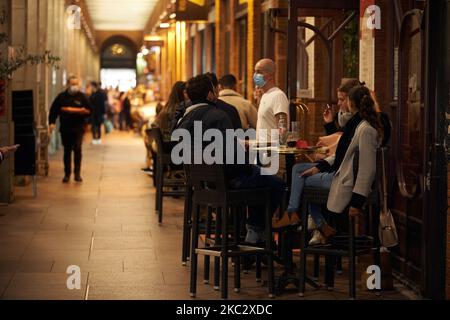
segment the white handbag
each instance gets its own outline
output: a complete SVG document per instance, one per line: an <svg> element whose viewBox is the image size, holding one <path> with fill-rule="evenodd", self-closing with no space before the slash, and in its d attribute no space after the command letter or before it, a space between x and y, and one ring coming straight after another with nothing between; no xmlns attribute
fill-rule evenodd
<svg viewBox="0 0 450 320"><path fill-rule="evenodd" d="M386 178L385 161L384 148L381 148L382 158L382 191L383 195L382 200L382 210L380 211L379 234L380 241L382 246L387 248L396 246L398 243L398 235L393 216L387 205L387 191Z"/></svg>

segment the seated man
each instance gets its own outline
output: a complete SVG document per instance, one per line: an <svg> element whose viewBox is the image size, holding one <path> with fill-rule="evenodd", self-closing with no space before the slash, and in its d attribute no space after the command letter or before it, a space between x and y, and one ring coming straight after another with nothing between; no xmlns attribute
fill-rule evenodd
<svg viewBox="0 0 450 320"><path fill-rule="evenodd" d="M202 134L209 129L218 129L224 138L227 129L234 129L232 122L223 110L216 106L215 101L217 100L216 91L210 79L207 75L199 75L187 81L186 90L187 94L192 102L191 106L187 108L183 116L179 121L176 128L172 134L172 140L178 140L178 137L182 135L178 129L186 129L190 134L191 143L194 136L194 128L201 121ZM271 207L273 213L279 208L285 187L284 182L276 176L266 175L261 175L259 166L247 164L238 164L226 164L226 175L232 188L239 189L266 187L271 187ZM252 207L249 210L249 217L247 223L247 233L246 242L253 243L263 241L264 219L262 208ZM241 144L234 143L233 147L236 155ZM202 151L210 142L202 141ZM226 140L223 144L224 150L223 155L226 159ZM193 151L195 142L189 144ZM185 143L184 139L179 143ZM194 155L194 151L190 154Z"/></svg>

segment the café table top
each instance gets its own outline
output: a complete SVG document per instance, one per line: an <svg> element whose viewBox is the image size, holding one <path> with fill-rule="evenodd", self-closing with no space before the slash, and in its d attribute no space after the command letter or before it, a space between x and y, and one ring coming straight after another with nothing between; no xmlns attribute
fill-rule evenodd
<svg viewBox="0 0 450 320"><path fill-rule="evenodd" d="M250 147L251 150L260 151L268 151L275 152L279 154L287 155L291 154L295 155L306 154L320 153L324 153L326 151L322 148L313 147L303 148L292 147L282 146L262 146L260 147Z"/></svg>

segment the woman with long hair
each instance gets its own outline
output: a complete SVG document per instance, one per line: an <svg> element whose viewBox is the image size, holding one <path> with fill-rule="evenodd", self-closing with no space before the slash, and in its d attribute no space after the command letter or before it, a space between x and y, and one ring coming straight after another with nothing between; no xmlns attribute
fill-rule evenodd
<svg viewBox="0 0 450 320"><path fill-rule="evenodd" d="M316 163L295 165L292 172L292 179L291 194L288 207L283 217L274 227L283 226L287 223L296 223L300 221L298 213L300 208L302 192L305 186L326 189L330 189L327 207L330 212L342 213L346 207L350 205L350 214L355 215L359 214L372 185L375 176L376 164L376 150L384 135L383 126L380 121L379 114L376 110L374 101L368 88L361 85L351 89L348 95L348 103L349 111L352 115L343 126L343 133L339 141L335 154ZM310 204L310 214L321 236L318 240L323 243L337 232L325 221L319 206ZM357 176L353 178L353 159L357 150L359 154L359 163Z"/></svg>
<svg viewBox="0 0 450 320"><path fill-rule="evenodd" d="M184 102L185 98L184 93L186 83L182 81L177 81L173 86L167 102L161 111L155 118L154 124L160 128L164 138L170 139L172 123L176 111L180 104L180 103Z"/></svg>

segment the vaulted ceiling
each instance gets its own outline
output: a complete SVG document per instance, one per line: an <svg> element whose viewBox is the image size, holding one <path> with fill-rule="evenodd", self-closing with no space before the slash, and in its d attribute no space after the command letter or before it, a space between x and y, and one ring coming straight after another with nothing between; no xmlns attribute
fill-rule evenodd
<svg viewBox="0 0 450 320"><path fill-rule="evenodd" d="M94 25L95 30L143 30L158 0L85 0L90 15Z"/></svg>

